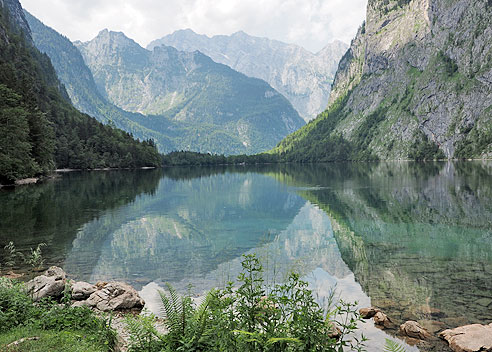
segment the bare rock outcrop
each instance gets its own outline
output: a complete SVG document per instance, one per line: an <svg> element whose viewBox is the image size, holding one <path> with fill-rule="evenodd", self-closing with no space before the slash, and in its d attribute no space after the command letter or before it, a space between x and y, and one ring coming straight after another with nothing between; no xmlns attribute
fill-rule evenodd
<svg viewBox="0 0 492 352"><path fill-rule="evenodd" d="M85 282L79 281L81 282L72 282L71 285L72 295L72 299L78 301L87 299L97 290L96 286L90 284Z"/></svg>
<svg viewBox="0 0 492 352"><path fill-rule="evenodd" d="M122 282L101 282L94 285L84 282L78 282L72 281L70 284L73 306L85 306L102 311L109 311L133 309L142 309L145 303L136 290L131 286ZM60 267L50 267L45 273L29 281L26 285L28 291L32 296L35 302L49 297L55 299L62 296L68 281L65 273Z"/></svg>
<svg viewBox="0 0 492 352"><path fill-rule="evenodd" d="M447 341L451 349L456 352L469 352L488 351L492 351L492 323L488 325L475 324L462 326L454 329L449 329L444 331L439 334L439 337Z"/></svg>
<svg viewBox="0 0 492 352"><path fill-rule="evenodd" d="M102 311L109 311L131 309L142 309L145 303L134 288L127 284L120 282L111 282L109 283L100 283L96 284L97 290L92 293L87 300L79 301L74 303L75 306L87 306Z"/></svg>
<svg viewBox="0 0 492 352"><path fill-rule="evenodd" d="M44 274L37 277L29 281L26 285L28 291L32 296L34 301L38 301L44 298L56 298L61 296L65 288L66 280L66 274L61 268L53 266L46 270Z"/></svg>

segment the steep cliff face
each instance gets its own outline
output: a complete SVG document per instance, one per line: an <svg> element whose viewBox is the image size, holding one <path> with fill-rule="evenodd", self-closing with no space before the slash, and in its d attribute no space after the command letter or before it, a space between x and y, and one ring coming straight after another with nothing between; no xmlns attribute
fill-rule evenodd
<svg viewBox="0 0 492 352"><path fill-rule="evenodd" d="M243 32L238 32L229 36L221 35L210 37L198 34L189 29L177 31L160 39L153 41L147 48L151 50L160 45L166 45L174 47L179 50L191 52L198 50L209 56L215 61L226 65L248 76L263 79L282 94L289 100L306 122L312 119L326 108L334 76L339 60L347 49L347 45L339 41L330 43L318 53L314 54L296 45L288 44L278 41L251 36Z"/></svg>
<svg viewBox="0 0 492 352"><path fill-rule="evenodd" d="M367 9L367 19L341 61L335 79L328 110L316 122L316 126L310 126L281 145L282 152L292 150L294 145L303 145L312 133L322 126L329 135L343 138L354 153L346 152L347 159L367 159L369 154L372 158L391 159L406 158L417 159L441 157L488 157L492 156L492 34L492 2L487 0L370 0Z"/></svg>
<svg viewBox="0 0 492 352"><path fill-rule="evenodd" d="M15 30L22 30L26 36L30 37L30 29L25 17L21 4L16 0L0 0L0 7L1 7L7 10L8 15L10 19L10 23L14 26Z"/></svg>

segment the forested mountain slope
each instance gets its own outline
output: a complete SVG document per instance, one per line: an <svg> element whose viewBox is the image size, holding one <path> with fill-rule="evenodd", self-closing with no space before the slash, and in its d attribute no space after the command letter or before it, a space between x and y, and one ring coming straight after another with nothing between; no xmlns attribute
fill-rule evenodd
<svg viewBox="0 0 492 352"><path fill-rule="evenodd" d="M1 0L0 5L0 183L9 183L19 179L44 173L56 167L63 168L131 167L160 165L160 156L152 142L137 142L128 133L103 125L92 118L79 112L70 104L67 93L59 81L48 57L40 53L33 45L29 28L18 0Z"/></svg>

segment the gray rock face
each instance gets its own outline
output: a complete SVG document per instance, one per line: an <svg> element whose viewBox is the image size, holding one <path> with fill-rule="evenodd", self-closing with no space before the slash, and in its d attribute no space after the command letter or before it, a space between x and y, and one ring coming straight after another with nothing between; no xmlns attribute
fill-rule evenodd
<svg viewBox="0 0 492 352"><path fill-rule="evenodd" d="M29 37L31 32L28 24L25 18L23 10L21 5L18 0L0 0L0 6L8 8L10 18L12 19L12 23L20 29Z"/></svg>
<svg viewBox="0 0 492 352"><path fill-rule="evenodd" d="M61 268L57 267L50 267L44 274L37 277L29 281L26 285L27 290L33 297L34 301L38 301L44 298L53 297L51 298L56 298L61 296L65 288L66 278L65 272Z"/></svg>
<svg viewBox="0 0 492 352"><path fill-rule="evenodd" d="M469 352L488 351L492 351L492 324L487 325L474 324L463 326L453 329L445 330L439 334L440 337L448 342L451 349L456 352Z"/></svg>
<svg viewBox="0 0 492 352"><path fill-rule="evenodd" d="M142 308L145 304L144 300L140 298L140 297L135 289L129 285L121 282L113 282L109 283L100 283L96 284L97 290L91 294L87 300L79 302L76 302L75 306L79 306L83 305L103 311L123 310L125 309Z"/></svg>
<svg viewBox="0 0 492 352"><path fill-rule="evenodd" d="M95 286L85 282L72 282L71 285L72 295L72 299L75 300L79 301L80 300L84 300L90 297L97 289Z"/></svg>
<svg viewBox="0 0 492 352"><path fill-rule="evenodd" d="M216 62L224 64L251 77L263 79L282 94L289 100L306 122L312 119L326 108L334 76L340 59L347 49L347 44L337 41L329 44L319 52L314 54L298 46L264 38L254 37L241 31L229 36L221 35L210 38L204 35L200 35L188 29L177 31L170 35L150 43L147 48L151 50L161 45L171 46L183 51L191 52L198 50L209 56Z"/></svg>
<svg viewBox="0 0 492 352"><path fill-rule="evenodd" d="M394 1L371 0L368 4L366 22L359 30L348 51L341 61L335 77L329 104L347 98L342 114L345 118L336 124L332 134L341 134L353 143L362 143L360 137L367 125L371 126L366 142L369 150L381 159L408 158L418 136L425 135L426 139L441 150L446 157L481 157L490 155L492 148L492 134L487 127L492 121L491 107L492 93L491 77L492 61L492 6L490 1L456 0L418 0ZM381 119L375 118L383 114Z"/></svg>

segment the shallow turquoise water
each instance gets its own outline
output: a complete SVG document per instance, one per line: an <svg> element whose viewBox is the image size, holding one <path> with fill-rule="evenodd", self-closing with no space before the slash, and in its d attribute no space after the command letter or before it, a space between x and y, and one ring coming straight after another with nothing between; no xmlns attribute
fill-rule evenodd
<svg viewBox="0 0 492 352"><path fill-rule="evenodd" d="M198 295L236 276L240 269L241 254L256 252L265 262L267 281L277 282L290 270L298 270L308 279L319 297L327 296L332 289L347 300L358 300L361 306L372 304L381 308L398 323L409 319L418 320L433 330L476 322L492 323L492 164L480 162L458 163L394 163L261 166L249 168L180 168L156 170L67 173L58 180L10 191L0 190L0 246L14 240L19 250L25 251L41 242L47 243L43 253L47 265L60 265L74 278L93 282L112 279L126 281L136 286L152 303L154 289L168 282L183 290L192 282ZM386 335L368 323L364 329L372 338L370 350L380 349ZM19 261L13 271L24 271L26 267ZM446 350L439 343L432 350ZM4 251L0 261L7 259Z"/></svg>

